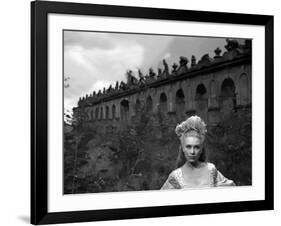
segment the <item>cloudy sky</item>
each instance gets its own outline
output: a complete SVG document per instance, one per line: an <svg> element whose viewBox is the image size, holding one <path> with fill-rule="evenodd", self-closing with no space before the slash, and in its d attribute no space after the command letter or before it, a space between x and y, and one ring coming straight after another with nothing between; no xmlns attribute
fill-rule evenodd
<svg viewBox="0 0 281 226"><path fill-rule="evenodd" d="M64 76L70 78L68 81L69 87L65 89L64 97L65 109L71 109L76 106L79 97L109 86L110 84L115 85L116 81L126 81L125 76L125 72L129 69L135 71L139 68L145 74L151 66L156 73L159 67L163 69L162 60L165 58L170 67L175 62L178 64L180 56L186 56L190 62L191 55L195 55L198 61L204 54L209 53L210 57L214 56L214 49L218 47L225 51L224 46L226 43L225 38L214 38L153 35L115 33L88 32L81 31L64 31Z"/></svg>

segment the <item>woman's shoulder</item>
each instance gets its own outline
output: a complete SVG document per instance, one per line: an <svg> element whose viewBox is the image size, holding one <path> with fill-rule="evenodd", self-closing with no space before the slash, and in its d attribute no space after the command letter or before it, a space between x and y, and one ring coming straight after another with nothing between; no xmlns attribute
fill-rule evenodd
<svg viewBox="0 0 281 226"><path fill-rule="evenodd" d="M169 175L170 178L178 178L182 171L181 172L181 167L174 169Z"/></svg>
<svg viewBox="0 0 281 226"><path fill-rule="evenodd" d="M213 163L207 162L206 163L206 167L210 170L215 170L216 168L216 167Z"/></svg>
<svg viewBox="0 0 281 226"><path fill-rule="evenodd" d="M178 168L174 170L169 174L167 181L164 184L161 189L172 189L170 188L176 189L180 189L181 187L180 176L181 170L182 169Z"/></svg>
<svg viewBox="0 0 281 226"><path fill-rule="evenodd" d="M214 178L214 184L217 186L235 186L235 183L231 180L227 178L224 176L223 175L216 167L213 163L209 163L209 161L207 164L208 168L210 171L212 178Z"/></svg>

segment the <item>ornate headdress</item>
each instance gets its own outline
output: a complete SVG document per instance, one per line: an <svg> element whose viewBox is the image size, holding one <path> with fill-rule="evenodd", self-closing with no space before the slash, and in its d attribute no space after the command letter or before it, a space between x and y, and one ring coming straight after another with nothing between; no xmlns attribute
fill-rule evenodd
<svg viewBox="0 0 281 226"><path fill-rule="evenodd" d="M180 137L183 135L200 137L199 138L203 141L204 141L206 132L207 132L206 125L204 121L198 116L192 116L190 117L176 126L175 133Z"/></svg>

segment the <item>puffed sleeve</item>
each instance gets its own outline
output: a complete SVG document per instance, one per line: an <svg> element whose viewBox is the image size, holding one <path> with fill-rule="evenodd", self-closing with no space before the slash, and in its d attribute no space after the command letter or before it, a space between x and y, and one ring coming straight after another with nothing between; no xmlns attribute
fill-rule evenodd
<svg viewBox="0 0 281 226"><path fill-rule="evenodd" d="M165 182L161 188L161 190L172 189L180 189L181 187L178 180L177 181L177 177L176 177L174 172L172 172L169 176L167 180Z"/></svg>
<svg viewBox="0 0 281 226"><path fill-rule="evenodd" d="M234 182L231 180L223 176L221 172L215 168L214 176L215 186L236 186Z"/></svg>

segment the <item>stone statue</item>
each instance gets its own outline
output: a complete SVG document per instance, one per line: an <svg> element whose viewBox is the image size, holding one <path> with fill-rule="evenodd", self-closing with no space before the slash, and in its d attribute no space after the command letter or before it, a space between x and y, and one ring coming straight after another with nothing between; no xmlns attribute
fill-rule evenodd
<svg viewBox="0 0 281 226"><path fill-rule="evenodd" d="M125 91L127 89L127 85L122 81L121 80L120 86L120 90Z"/></svg>
<svg viewBox="0 0 281 226"><path fill-rule="evenodd" d="M163 59L164 71L165 72L168 74L169 74L169 68L167 63L165 59Z"/></svg>
<svg viewBox="0 0 281 226"><path fill-rule="evenodd" d="M149 68L149 73L148 77L147 82L150 83L154 82L156 79L155 77L156 75L152 68Z"/></svg>
<svg viewBox="0 0 281 226"><path fill-rule="evenodd" d="M162 70L161 68L158 68L158 72L157 79L162 79L163 75Z"/></svg>
<svg viewBox="0 0 281 226"><path fill-rule="evenodd" d="M115 88L116 92L119 88L119 83L120 82L116 81Z"/></svg>
<svg viewBox="0 0 281 226"><path fill-rule="evenodd" d="M186 57L182 56L180 56L179 64L180 64L179 68L178 69L177 74L182 74L187 73L188 69L187 65L188 63L188 59Z"/></svg>
<svg viewBox="0 0 281 226"><path fill-rule="evenodd" d="M173 73L175 74L177 71L178 66L175 62L172 66L173 69L172 72Z"/></svg>
<svg viewBox="0 0 281 226"><path fill-rule="evenodd" d="M138 73L139 79L140 81L143 77L144 78L143 74L140 69L138 69Z"/></svg>
<svg viewBox="0 0 281 226"><path fill-rule="evenodd" d="M112 92L112 88L113 90L112 85L110 85L106 92L107 94L111 94Z"/></svg>
<svg viewBox="0 0 281 226"><path fill-rule="evenodd" d="M145 74L144 78L143 82L144 80L144 84L148 84L149 79L149 75L147 74Z"/></svg>
<svg viewBox="0 0 281 226"><path fill-rule="evenodd" d="M179 60L180 66L186 66L188 62L188 59L186 57L182 56L180 56L180 62Z"/></svg>
<svg viewBox="0 0 281 226"><path fill-rule="evenodd" d="M136 85L138 82L137 78L135 78L135 76L133 74L132 70L128 70L126 73L127 80L127 84L129 88L130 88Z"/></svg>
<svg viewBox="0 0 281 226"><path fill-rule="evenodd" d="M191 67L194 67L196 64L196 57L193 55L192 54L191 61Z"/></svg>
<svg viewBox="0 0 281 226"><path fill-rule="evenodd" d="M140 69L138 69L139 83L140 86L143 86L145 83L145 79L143 74Z"/></svg>
<svg viewBox="0 0 281 226"><path fill-rule="evenodd" d="M131 83L132 71L130 70L129 69L126 73L127 84L130 85Z"/></svg>
<svg viewBox="0 0 281 226"><path fill-rule="evenodd" d="M210 54L206 54L204 55L203 55L198 63L199 64L204 64L204 65L208 64L212 62L212 60L209 55Z"/></svg>
<svg viewBox="0 0 281 226"><path fill-rule="evenodd" d="M154 71L153 72L153 68L149 68L149 77L151 78L155 78L156 75Z"/></svg>
<svg viewBox="0 0 281 226"><path fill-rule="evenodd" d="M220 58L221 56L220 55L222 51L218 46L214 51L215 53L215 57L213 58Z"/></svg>

